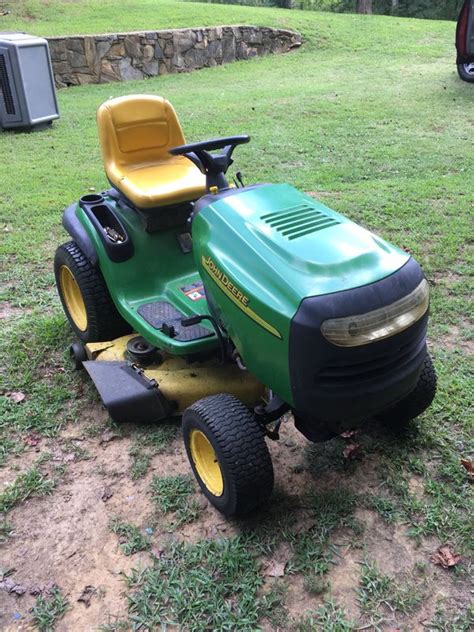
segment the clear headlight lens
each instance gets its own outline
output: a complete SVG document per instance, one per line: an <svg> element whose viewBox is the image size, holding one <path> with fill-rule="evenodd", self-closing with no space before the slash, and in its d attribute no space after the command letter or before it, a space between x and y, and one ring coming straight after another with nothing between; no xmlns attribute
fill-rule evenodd
<svg viewBox="0 0 474 632"><path fill-rule="evenodd" d="M346 347L363 345L389 337L409 327L421 318L427 311L429 304L429 284L424 278L419 285L409 294L388 306L355 316L327 320L322 323L321 329L322 333L327 340L336 345Z"/></svg>

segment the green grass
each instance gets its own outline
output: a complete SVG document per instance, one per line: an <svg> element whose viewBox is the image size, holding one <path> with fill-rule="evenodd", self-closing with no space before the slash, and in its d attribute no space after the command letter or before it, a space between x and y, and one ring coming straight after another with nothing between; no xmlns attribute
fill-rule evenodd
<svg viewBox="0 0 474 632"><path fill-rule="evenodd" d="M438 608L432 621L429 622L427 629L431 632L471 632L474 626L474 605L472 604L463 612L448 613L441 607Z"/></svg>
<svg viewBox="0 0 474 632"><path fill-rule="evenodd" d="M176 437L178 424L169 424L163 423L155 427L134 428L134 437L129 450L129 454L131 458L131 463L130 472L132 480L136 480L146 474L148 470L153 457L166 451Z"/></svg>
<svg viewBox="0 0 474 632"><path fill-rule="evenodd" d="M56 311L53 315L39 308L33 315L10 321L5 323L0 341L0 356L3 360L3 371L0 377L0 392L19 391L25 393L25 399L18 404L4 396L0 396L0 465L13 455L20 453L24 447L22 441L25 434L34 431L48 437L57 436L62 427L76 417L78 408L76 395L81 385L81 379L71 371L67 348L72 336L61 314ZM30 269L30 276L34 276L34 271ZM30 300L34 302L33 295Z"/></svg>
<svg viewBox="0 0 474 632"><path fill-rule="evenodd" d="M262 617L270 620L269 605L281 601L273 622L283 628L339 632L352 629L346 615L331 599L296 622L286 619L286 589L295 574L305 575L308 598L325 593L341 532L356 552L369 538L353 512L361 506L414 538L413 543L449 542L465 557L472 548L472 486L458 460L473 457L472 363L466 351L472 343L472 209L474 201L474 159L471 140L474 115L473 87L458 80L454 64L454 23L174 2L139 0L113 4L109 1L63 2L12 2L0 28L48 34L144 29L245 22L290 27L303 33L304 46L296 52L186 74L163 76L146 81L72 88L58 92L62 118L49 129L30 134L9 132L0 134L2 164L1 222L7 231L2 233L2 296L12 313L2 332L2 392L21 391L27 396L20 405L3 398L0 422L0 457L8 467L24 447L25 436L33 430L51 438L80 416L84 406L96 401L92 385L68 365L66 349L72 338L53 288L52 261L55 247L67 238L61 226L61 209L90 189L106 188L95 126L95 109L109 97L142 92L165 95L176 108L188 140L248 132L253 141L234 155L246 182L287 181L306 191L317 192L323 202L413 253L431 281L430 347L439 376L439 390L434 404L406 437L374 426L357 436L364 456L362 462L347 462L342 455L342 439L294 453L295 465L311 478L315 493L309 499L306 487L287 497L276 489L271 506L235 526L243 536L172 547L149 568L134 571L129 578L129 619L124 625L158 629L162 623L223 629L256 630ZM370 559L362 571L360 597L374 623L386 615L385 596L400 613L415 606L383 568L373 570ZM171 517L173 529L194 516L192 483L167 477L154 483L153 493L158 511ZM134 432L130 449L130 476L137 479L147 473L153 456L168 446L174 434L161 436L161 428ZM263 576L257 557L271 556L283 541L292 549L280 591L261 592ZM469 630L469 613L440 609L432 623L433 630ZM11 507L33 490L23 482L3 492L2 502ZM352 485L361 468L371 478L371 495L362 494ZM430 572L411 580L419 597ZM301 533L301 517L310 522ZM456 581L456 573L448 573L446 581Z"/></svg>
<svg viewBox="0 0 474 632"><path fill-rule="evenodd" d="M338 606L333 601L329 600L317 610L304 615L295 628L296 632L312 632L315 630L321 630L325 632L353 632L355 628L354 624L347 619L343 609Z"/></svg>
<svg viewBox="0 0 474 632"><path fill-rule="evenodd" d="M189 475L175 475L162 477L154 476L151 484L152 500L159 511L165 514L174 513L173 526L177 527L183 524L191 522L195 520L199 513L199 506L196 500L192 498L195 489L193 478Z"/></svg>
<svg viewBox="0 0 474 632"><path fill-rule="evenodd" d="M40 470L35 466L20 475L0 493L0 514L5 513L12 509L17 504L24 501L32 496L42 496L50 494L53 490L55 486L55 482L47 479L45 475Z"/></svg>
<svg viewBox="0 0 474 632"><path fill-rule="evenodd" d="M387 575L382 573L374 562L367 562L362 565L359 588L357 592L361 610L369 619L371 624L375 630L384 629L385 618L391 613L398 612L404 614L412 612L420 603L424 596L422 590L406 577L398 581Z"/></svg>
<svg viewBox="0 0 474 632"><path fill-rule="evenodd" d="M229 24L256 24L289 27L296 23L304 30L305 25L312 23L312 12L294 11L291 15L285 10L270 8L256 8L248 6L233 6L224 4L217 7L206 3L184 2L165 0L128 0L121 2L119 11L115 0L1 0L0 7L8 9L10 14L0 18L3 30L23 30L35 34L45 36L100 33L141 30L196 27ZM366 27L368 21L352 15L347 17L347 33L352 29L352 38L360 44L370 29ZM332 34L329 27L322 26L320 36L321 44L326 44ZM320 13L319 17L323 25L329 25L333 16ZM429 47L434 44L430 39L421 44ZM352 28L354 24L358 25L358 32ZM335 34L339 41L340 33ZM431 31L436 30L436 24Z"/></svg>
<svg viewBox="0 0 474 632"><path fill-rule="evenodd" d="M37 599L35 604L31 611L33 620L40 632L51 632L55 629L56 623L65 613L69 607L69 602L61 593L59 588L56 585L47 596L40 595Z"/></svg>
<svg viewBox="0 0 474 632"><path fill-rule="evenodd" d="M119 538L119 545L125 555L129 556L140 551L144 551L150 549L151 545L149 538L145 536L141 530L136 526L132 524L123 522L118 518L114 518L109 525L112 532L116 534Z"/></svg>
<svg viewBox="0 0 474 632"><path fill-rule="evenodd" d="M288 584L281 580L276 580L271 586L269 590L262 595L259 608L259 619L268 621L274 629L278 630L280 629L284 630L289 628L290 620L290 616L286 604L286 598L288 590Z"/></svg>
<svg viewBox="0 0 474 632"><path fill-rule="evenodd" d="M13 526L4 519L0 519L0 545L6 543L9 537L10 537L11 533L13 530Z"/></svg>
<svg viewBox="0 0 474 632"><path fill-rule="evenodd" d="M195 545L176 544L164 555L155 561L153 566L142 570L134 570L126 581L131 591L128 598L130 619L136 629L164 629L168 626L178 626L188 632L210 630L255 630L259 619L259 603L258 592L262 584L262 578L258 575L256 558L248 548L244 540L237 538L217 541L202 541Z"/></svg>
<svg viewBox="0 0 474 632"><path fill-rule="evenodd" d="M312 494L306 504L315 520L315 524L306 533L298 534L295 538L290 531L287 536L293 547L294 555L289 565L288 572L300 572L310 577L320 577L328 572L334 557L334 548L331 544L331 535L336 527L351 526L351 515L356 506L357 497L350 491L338 488L327 492Z"/></svg>

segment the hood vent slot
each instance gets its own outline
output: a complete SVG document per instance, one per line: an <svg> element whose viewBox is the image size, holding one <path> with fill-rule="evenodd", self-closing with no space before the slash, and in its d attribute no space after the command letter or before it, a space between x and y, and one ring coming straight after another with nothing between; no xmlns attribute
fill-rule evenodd
<svg viewBox="0 0 474 632"><path fill-rule="evenodd" d="M296 239L307 235L339 224L340 222L320 210L309 204L300 204L269 214L263 215L261 219L290 240Z"/></svg>

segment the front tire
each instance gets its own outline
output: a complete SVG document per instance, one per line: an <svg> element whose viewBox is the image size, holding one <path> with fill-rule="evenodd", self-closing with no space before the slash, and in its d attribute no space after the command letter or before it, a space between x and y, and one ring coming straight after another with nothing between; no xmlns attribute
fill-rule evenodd
<svg viewBox="0 0 474 632"><path fill-rule="evenodd" d="M407 396L385 411L378 416L383 422L396 427L404 427L412 420L421 414L431 405L436 393L437 379L435 369L431 357L427 353L416 386Z"/></svg>
<svg viewBox="0 0 474 632"><path fill-rule="evenodd" d="M66 315L74 331L80 340L84 343L108 341L131 332L131 327L123 319L118 312L111 298L100 270L92 265L74 241L70 241L60 246L55 253L54 267L57 289Z"/></svg>
<svg viewBox="0 0 474 632"><path fill-rule="evenodd" d="M253 413L236 398L228 394L220 394L204 398L196 402L184 412L182 426L186 451L195 476L204 494L219 511L226 516L239 516L247 513L264 503L269 497L272 491L274 478L272 464L263 429L258 423Z"/></svg>
<svg viewBox="0 0 474 632"><path fill-rule="evenodd" d="M457 68L459 77L463 80L467 82L474 83L474 62L470 62L472 63L457 64Z"/></svg>

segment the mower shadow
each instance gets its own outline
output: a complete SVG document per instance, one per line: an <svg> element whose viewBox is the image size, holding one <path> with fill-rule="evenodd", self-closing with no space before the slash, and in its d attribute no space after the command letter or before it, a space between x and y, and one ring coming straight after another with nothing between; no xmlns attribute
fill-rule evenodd
<svg viewBox="0 0 474 632"><path fill-rule="evenodd" d="M394 457L406 454L407 450L416 450L420 439L420 426L416 421L404 426L390 426L380 420L374 418L367 421L361 429L354 429L354 433L347 437L339 436L325 442L317 443L309 443L305 448L305 466L313 479L321 483L324 476L330 479L336 474L353 476L360 468L368 457L381 457L389 454Z"/></svg>
<svg viewBox="0 0 474 632"><path fill-rule="evenodd" d="M306 571L306 566L315 555L324 562L331 558L331 535L335 529L352 537L360 535L361 526L355 510L366 508L366 493L378 478L378 468L388 455L393 460L422 449L418 425L413 424L408 430L390 428L376 420L371 420L362 430L349 438L337 437L324 443L310 444L302 448L300 464L292 469L292 473L287 477L276 476L277 482L269 503L243 518L233 521L234 530L258 555L269 556L286 543L290 545L292 553L289 569L293 572ZM344 451L350 445L358 446L353 456L345 456Z"/></svg>

